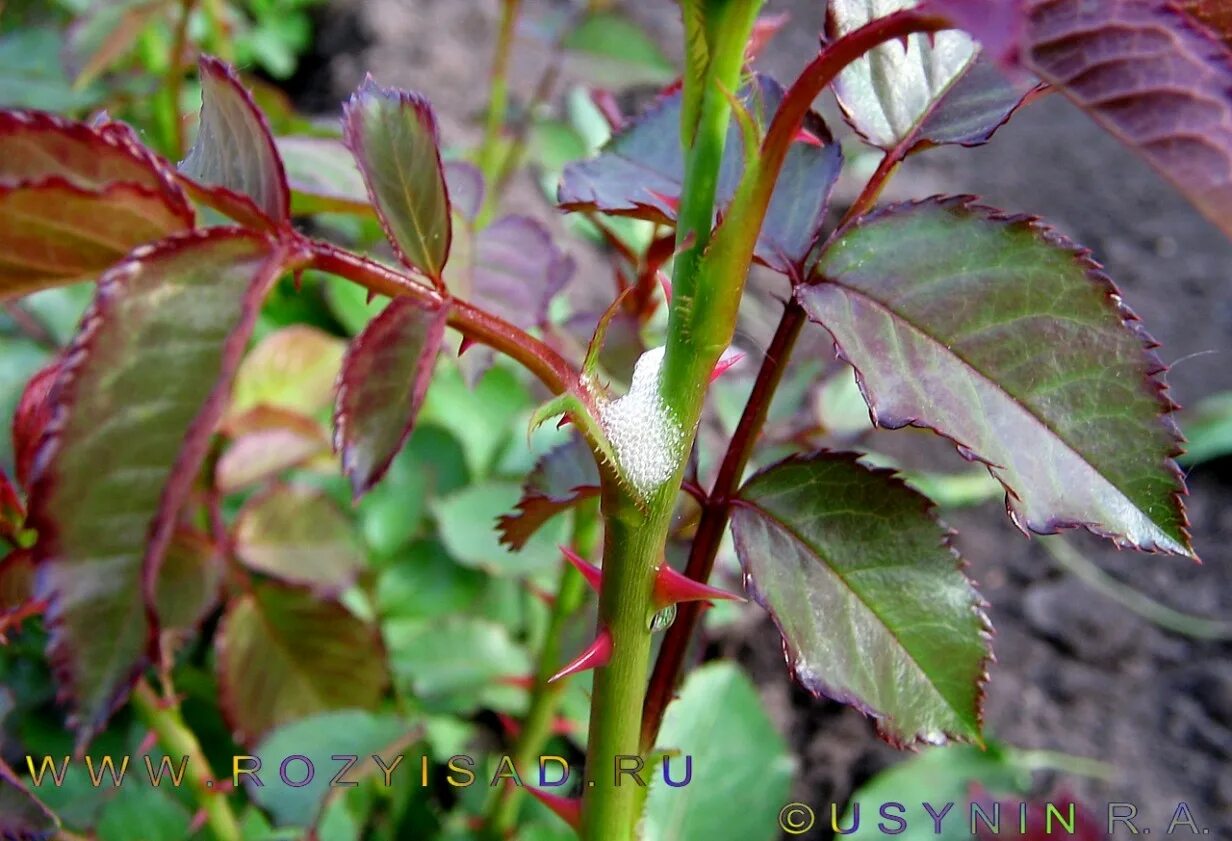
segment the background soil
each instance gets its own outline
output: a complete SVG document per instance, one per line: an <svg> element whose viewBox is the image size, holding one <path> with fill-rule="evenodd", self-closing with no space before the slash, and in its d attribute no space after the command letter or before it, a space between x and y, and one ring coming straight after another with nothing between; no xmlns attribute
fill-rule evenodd
<svg viewBox="0 0 1232 841"><path fill-rule="evenodd" d="M987 727L996 737L1022 747L1058 750L1102 760L1116 767L1117 777L1108 783L1066 776L1063 783L1102 813L1106 801L1134 801L1148 824L1163 829L1179 801L1186 801L1212 837L1232 837L1232 645L1190 639L1160 630L1059 571L1041 547L1015 532L997 502L949 515L997 629L987 711ZM1154 173L1060 97L1050 97L1020 113L986 148L934 151L913 160L893 186L893 197L919 197L937 193L974 193L1001 208L1038 214L1095 252L1162 347L1173 398L1183 405L1232 386L1232 246ZM333 0L320 17L316 48L292 86L302 108L330 115L369 70L383 83L424 90L436 104L447 143L474 140L499 4L494 0ZM832 801L843 803L853 790L900 755L878 742L869 723L853 711L810 697L788 678L777 635L767 620L751 612L749 619L710 641L706 653L736 655L746 665L802 764L793 796L822 810ZM1190 475L1192 529L1205 565L1114 550L1094 539L1076 538L1076 544L1103 568L1175 608L1211 617L1232 617L1232 459L1201 466ZM823 2L771 2L767 11L790 11L793 21L774 41L761 64L786 82L814 52ZM566 3L528 0L524 30L518 42L513 77L514 95L528 92L547 56L532 34L534 22L568 7ZM658 35L670 55L677 53L678 14L668 0L636 0L623 6ZM526 180L515 189L512 200L549 219L554 215ZM905 455L928 435L898 432L888 447ZM923 456L951 468L960 463L950 450L928 445ZM581 254L583 278L596 258Z"/></svg>

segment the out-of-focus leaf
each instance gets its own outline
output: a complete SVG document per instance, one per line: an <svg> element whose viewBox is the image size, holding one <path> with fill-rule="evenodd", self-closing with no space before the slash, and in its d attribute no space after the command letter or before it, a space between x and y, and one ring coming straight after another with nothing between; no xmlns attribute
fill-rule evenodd
<svg viewBox="0 0 1232 841"><path fill-rule="evenodd" d="M102 809L97 828L97 841L131 841L136 838L145 841L180 841L190 836L191 812L173 795L170 786L154 787L147 782L133 777L120 787ZM172 757L173 764L179 761L179 757ZM130 767L130 773L139 769ZM134 757L135 764L142 762Z"/></svg>
<svg viewBox="0 0 1232 841"><path fill-rule="evenodd" d="M525 676L531 670L530 659L525 650L513 642L506 626L475 617L451 616L440 620L396 620L385 623L385 632L395 679L423 700L443 705L460 712L476 709L482 702L482 694L505 677Z"/></svg>
<svg viewBox="0 0 1232 841"><path fill-rule="evenodd" d="M657 748L680 751L681 755L669 756L666 768L648 764L650 788L643 816L645 841L699 841L716 838L768 841L779 836L778 815L788 797L795 765L784 741L765 712L755 687L737 667L730 663L712 663L691 672L678 698L668 707ZM675 787L665 783L665 770Z"/></svg>
<svg viewBox="0 0 1232 841"><path fill-rule="evenodd" d="M678 135L683 95L678 90L662 97L616 134L597 157L566 166L558 193L558 203L567 210L595 210L668 224L674 221L684 178L684 158ZM841 167L841 150L818 114L809 113L801 136L789 151L773 193L755 255L772 268L782 272L801 263L813 245L827 208L829 197ZM737 188L743 163L743 137L734 122L728 131L717 191L717 207L725 205ZM742 100L763 126L769 124L783 97L782 87L767 76L760 76L740 93Z"/></svg>
<svg viewBox="0 0 1232 841"><path fill-rule="evenodd" d="M145 662L152 635L142 591L151 601L159 565L228 395L235 370L265 294L281 272L286 252L266 238L235 229L215 229L182 235L137 253L105 274L52 390L53 420L36 460L30 485L30 525L38 531L39 596L48 601L49 655L63 695L72 705L79 744L87 743L126 696Z"/></svg>
<svg viewBox="0 0 1232 841"><path fill-rule="evenodd" d="M325 428L315 420L291 411L263 406L259 406L228 422L228 431L234 438L219 458L215 467L215 485L221 491L228 493L263 481L329 452L330 444Z"/></svg>
<svg viewBox="0 0 1232 841"><path fill-rule="evenodd" d="M293 584L305 585L318 592L337 593L349 586L365 564L365 557L354 524L327 495L309 487L276 485L249 499L238 516L234 529L234 547L236 555L248 568Z"/></svg>
<svg viewBox="0 0 1232 841"><path fill-rule="evenodd" d="M153 22L170 5L164 0L119 0L92 4L85 13L75 19L67 31L67 42L64 54L65 60L74 76L73 89L79 90L87 86L121 59L131 52L143 30Z"/></svg>
<svg viewBox="0 0 1232 841"><path fill-rule="evenodd" d="M60 372L61 364L60 359L54 359L30 378L22 392L13 416L11 431L16 476L19 483L26 488L29 484L42 437L50 425L53 417L53 405L50 399L50 392Z"/></svg>
<svg viewBox="0 0 1232 841"><path fill-rule="evenodd" d="M897 40L879 45L847 66L835 82L835 92L843 111L856 130L870 143L889 150L910 137L938 100L975 59L978 50L972 38L964 32L949 30L931 34L916 33L907 37L907 49ZM829 0L826 29L835 37L845 35L875 19L916 5L915 0Z"/></svg>
<svg viewBox="0 0 1232 841"><path fill-rule="evenodd" d="M1016 835L1024 841L1052 841L1062 835L1075 841L1108 841L1110 836L1102 821L1088 808L1064 791L1024 799L1020 794L999 800L982 791L982 785L976 781L974 785L980 795L975 800L985 815L992 816L993 826L982 819L976 825L975 841L995 841L1002 836L1001 826L997 818L999 814L1013 815L1018 818L1021 831Z"/></svg>
<svg viewBox="0 0 1232 841"><path fill-rule="evenodd" d="M677 70L655 42L637 25L621 14L604 11L588 15L566 34L560 45L581 60L587 75L595 82L605 86L618 85L626 87L641 84L665 84L677 77Z"/></svg>
<svg viewBox="0 0 1232 841"><path fill-rule="evenodd" d="M900 820L915 804L930 802L939 811L944 803L953 802L955 815L969 815L973 785L998 794L1027 794L1031 785L1031 775L1028 769L1016 761L1013 752L997 742L990 742L984 747L957 744L926 749L880 773L853 794L850 802L862 804L860 824L856 830L845 837L854 841L881 841L891 834L904 841L971 841L970 822L965 820L943 820L938 833L932 820ZM855 821L850 805L839 825L850 829ZM891 804L905 804L902 810L895 809ZM878 811L870 811L874 803Z"/></svg>
<svg viewBox="0 0 1232 841"><path fill-rule="evenodd" d="M448 190L448 194L453 211L463 216L469 223L473 223L478 215L484 200L486 188L482 172L475 166L464 161L450 161L444 164L444 175Z"/></svg>
<svg viewBox="0 0 1232 841"><path fill-rule="evenodd" d="M216 545L205 534L182 527L173 534L157 579L156 613L161 627L180 630L192 629L217 605L224 567L224 561Z"/></svg>
<svg viewBox="0 0 1232 841"><path fill-rule="evenodd" d="M416 93L380 87L369 77L349 101L344 110L345 137L367 185L369 194L390 240L402 261L439 282L449 254L451 235L450 205L440 154L436 120L428 101Z"/></svg>
<svg viewBox="0 0 1232 841"><path fill-rule="evenodd" d="M266 120L232 68L211 57L202 57L200 67L203 101L197 138L181 166L181 171L190 178L215 189L221 189L249 201L262 215L275 222L286 222L290 216L290 193L283 164Z"/></svg>
<svg viewBox="0 0 1232 841"><path fill-rule="evenodd" d="M383 779L381 769L372 756L380 756L386 769L400 759L399 752L416 738L414 727L395 714L379 715L360 710L340 710L312 716L283 726L268 735L252 752L273 775L288 756L306 757L313 765L314 775L303 787L278 784L255 785L248 777L246 789L255 802L267 811L278 826L314 827L328 798L373 774ZM296 760L287 765L287 777L297 782L308 774L303 762ZM354 756L355 763L337 784L331 784L331 779ZM401 757L401 765L394 774L405 775L411 771L406 766L407 757Z"/></svg>
<svg viewBox="0 0 1232 841"><path fill-rule="evenodd" d="M320 712L350 708L374 709L388 681L383 649L375 629L339 604L305 590L267 582L255 584L250 592L231 602L216 638L216 655L221 703L224 715L240 744L250 744L270 730Z"/></svg>
<svg viewBox="0 0 1232 841"><path fill-rule="evenodd" d="M1232 30L1224 4L1198 0L997 0L929 0L930 7L971 32L991 53L1019 62L1090 113L1094 119L1149 161L1225 233L1232 233Z"/></svg>
<svg viewBox="0 0 1232 841"><path fill-rule="evenodd" d="M961 197L893 207L866 219L830 248L818 265L827 282L802 287L798 296L805 309L833 335L840 354L854 365L877 424L891 428L913 425L931 428L955 442L963 456L984 462L1007 489L1007 508L1020 526L1043 534L1081 525L1122 545L1186 555L1192 553L1180 495L1184 487L1172 458L1180 448L1152 344L1089 255L1029 217L1006 217Z"/></svg>
<svg viewBox="0 0 1232 841"><path fill-rule="evenodd" d="M420 424L431 423L448 431L462 446L471 478L480 478L489 474L497 457L513 437L515 427L524 417L521 413L529 409L531 400L525 384L506 367L496 366L487 371L472 388L464 382L456 366L443 366L434 379L421 411Z"/></svg>
<svg viewBox="0 0 1232 841"><path fill-rule="evenodd" d="M461 563L504 575L527 575L551 569L560 561L558 546L567 541L566 523L558 520L554 528L541 528L514 552L499 543L497 527L499 517L513 508L520 498L520 488L511 482L490 481L476 484L443 498L431 500L430 506L437 520L441 538L452 555Z"/></svg>
<svg viewBox="0 0 1232 841"><path fill-rule="evenodd" d="M60 828L60 822L41 802L30 793L10 767L0 761L0 838L22 841L45 841L56 836Z"/></svg>
<svg viewBox="0 0 1232 841"><path fill-rule="evenodd" d="M1223 392L1203 399L1194 406L1183 411L1181 426L1186 439L1186 451L1180 458L1181 463L1187 466L1197 464L1232 453L1232 392Z"/></svg>
<svg viewBox="0 0 1232 841"><path fill-rule="evenodd" d="M784 639L784 648L795 676L809 691L852 705L875 719L880 735L892 744L938 743L950 738L980 741L981 711L991 628L982 612L982 600L962 572L957 555L946 545L946 532L930 515L928 501L887 472L863 467L852 454L823 453L787 459L757 474L740 490L732 516L733 537L752 597L770 612Z"/></svg>
<svg viewBox="0 0 1232 841"><path fill-rule="evenodd" d="M351 482L354 495L359 497L381 479L395 456L409 437L434 370L448 315L448 309L425 310L408 298L396 298L351 342L342 365L335 408L335 447L341 452L344 471Z"/></svg>
<svg viewBox="0 0 1232 841"><path fill-rule="evenodd" d="M345 350L345 342L314 327L298 324L280 329L266 336L245 358L237 374L229 417L236 418L257 407L272 407L311 416L331 406L335 384Z"/></svg>
<svg viewBox="0 0 1232 841"><path fill-rule="evenodd" d="M418 619L440 617L453 613L459 613L475 603L483 591L486 579L483 573L460 565L450 559L442 546L434 541L423 540L413 544L396 557L390 560L379 579L376 596L378 608L382 616L395 619Z"/></svg>
<svg viewBox="0 0 1232 841"><path fill-rule="evenodd" d="M277 137L275 143L286 170L291 197L291 211L296 214L333 212L371 213L372 208L364 181L352 155L342 142L332 138L301 136Z"/></svg>
<svg viewBox="0 0 1232 841"><path fill-rule="evenodd" d="M520 327L527 328L546 324L550 301L567 285L575 269L574 259L558 249L546 227L531 217L511 215L500 219L478 232L474 241L469 287L464 294L468 299Z"/></svg>
<svg viewBox="0 0 1232 841"><path fill-rule="evenodd" d="M592 454L580 436L574 436L565 444L550 451L539 460L523 486L521 499L517 503L516 512L501 515L498 526L501 542L516 551L522 549L538 529L555 516L599 494L599 474Z"/></svg>
<svg viewBox="0 0 1232 841"><path fill-rule="evenodd" d="M0 102L9 107L37 108L60 112L79 112L96 104L103 98L104 90L100 85L91 85L74 91L60 59L64 45L60 32L46 28L20 28L0 36Z"/></svg>
<svg viewBox="0 0 1232 841"><path fill-rule="evenodd" d="M0 559L0 627L10 621L22 618L28 612L33 595L35 574L33 553L26 549L14 549Z"/></svg>

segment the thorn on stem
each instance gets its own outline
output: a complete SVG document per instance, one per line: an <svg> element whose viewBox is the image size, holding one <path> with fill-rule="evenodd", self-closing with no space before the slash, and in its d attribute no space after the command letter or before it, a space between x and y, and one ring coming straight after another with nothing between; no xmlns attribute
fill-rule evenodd
<svg viewBox="0 0 1232 841"><path fill-rule="evenodd" d="M656 574L654 595L656 606L662 608L675 603L694 601L727 600L744 601L742 597L697 581L678 572L665 562L659 568Z"/></svg>
<svg viewBox="0 0 1232 841"><path fill-rule="evenodd" d="M559 548L565 557L583 576L591 587L598 593L601 586L602 574L600 568L588 562L567 546L561 545Z"/></svg>
<svg viewBox="0 0 1232 841"><path fill-rule="evenodd" d="M528 792L571 827L576 830L580 828L581 818L581 799L568 798L552 794L530 785L524 786Z"/></svg>
<svg viewBox="0 0 1232 841"><path fill-rule="evenodd" d="M602 667L610 661L612 654L612 638L609 630L604 628L599 633L593 643L589 646L576 658L551 677L548 682L553 683L565 677L585 671Z"/></svg>

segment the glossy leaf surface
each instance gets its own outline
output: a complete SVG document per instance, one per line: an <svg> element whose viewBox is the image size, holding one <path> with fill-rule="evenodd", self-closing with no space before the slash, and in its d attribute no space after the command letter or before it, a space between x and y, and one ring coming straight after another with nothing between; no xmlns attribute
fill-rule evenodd
<svg viewBox="0 0 1232 841"><path fill-rule="evenodd" d="M354 495L358 497L379 481L410 434L431 378L444 333L448 309L424 310L408 298L396 298L350 344L342 365L335 410L335 445L342 455L343 469L351 482Z"/></svg>
<svg viewBox="0 0 1232 841"><path fill-rule="evenodd" d="M451 237L451 218L449 200L438 145L439 141L436 120L428 101L416 93L380 87L369 77L345 106L344 125L346 143L354 155L386 232L403 262L436 280L440 280L449 253Z"/></svg>
<svg viewBox="0 0 1232 841"><path fill-rule="evenodd" d="M1123 545L1181 554L1192 552L1179 495L1184 489L1172 459L1180 447L1150 343L1112 285L1086 253L1028 217L1005 217L960 198L900 206L881 212L851 230L824 255L817 269L828 281L800 289L798 296L811 317L832 332L839 353L855 366L876 423L891 428L913 425L931 428L954 441L965 457L981 460L1006 487L1009 512L1023 528L1047 534L1064 527L1083 526Z"/></svg>
<svg viewBox="0 0 1232 841"><path fill-rule="evenodd" d="M755 475L740 491L732 515L732 531L751 596L770 612L783 637L791 668L799 681L813 693L851 704L875 719L881 735L892 743L943 742L947 737L978 741L990 628L981 610L982 600L961 571L958 556L947 546L947 533L929 514L929 502L888 472L864 467L853 454L824 453L790 458Z"/></svg>
<svg viewBox="0 0 1232 841"><path fill-rule="evenodd" d="M216 640L218 673L223 712L239 742L248 744L274 728L319 712L351 708L371 709L376 706L388 681L383 652L376 629L358 618L339 603L322 599L308 591L267 582L255 585L250 592L231 602Z"/></svg>
<svg viewBox="0 0 1232 841"><path fill-rule="evenodd" d="M200 62L203 102L197 139L181 166L181 172L204 185L222 188L238 196L246 197L266 217L276 222L286 221L290 215L290 198L286 174L267 121L233 70L216 59L205 57Z"/></svg>
<svg viewBox="0 0 1232 841"><path fill-rule="evenodd" d="M120 264L103 276L82 328L67 353L54 390L53 421L35 465L31 488L31 525L39 531L39 595L49 601L50 654L61 690L74 708L79 741L86 743L124 698L145 661L152 634L143 597L143 564L148 592L228 394L232 377L265 293L281 271L283 253L265 238L232 229L214 229L171 239Z"/></svg>

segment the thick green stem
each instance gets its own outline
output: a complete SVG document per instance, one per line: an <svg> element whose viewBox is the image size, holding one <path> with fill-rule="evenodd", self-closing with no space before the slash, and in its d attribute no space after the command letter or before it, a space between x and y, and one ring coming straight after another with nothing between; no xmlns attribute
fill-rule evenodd
<svg viewBox="0 0 1232 841"><path fill-rule="evenodd" d="M539 652L528 711L522 722L513 753L514 766L527 783L544 746L551 736L552 724L558 709L561 696L568 684L568 678L548 683L560 666L562 637L567 624L585 602L587 587L585 580L571 564L564 564L548 625ZM507 838L515 826L520 788L506 787L495 792L489 803L487 823L490 837ZM600 534L598 513L592 501L579 508L575 514L573 549L582 557L592 557L597 547Z"/></svg>
<svg viewBox="0 0 1232 841"><path fill-rule="evenodd" d="M206 757L195 735L185 724L177 704L160 699L147 681L143 680L135 687L132 696L134 706L145 723L152 729L164 751L175 760L187 757L185 774L198 804L205 816L205 822L216 841L243 841L240 826L224 792L216 785Z"/></svg>

